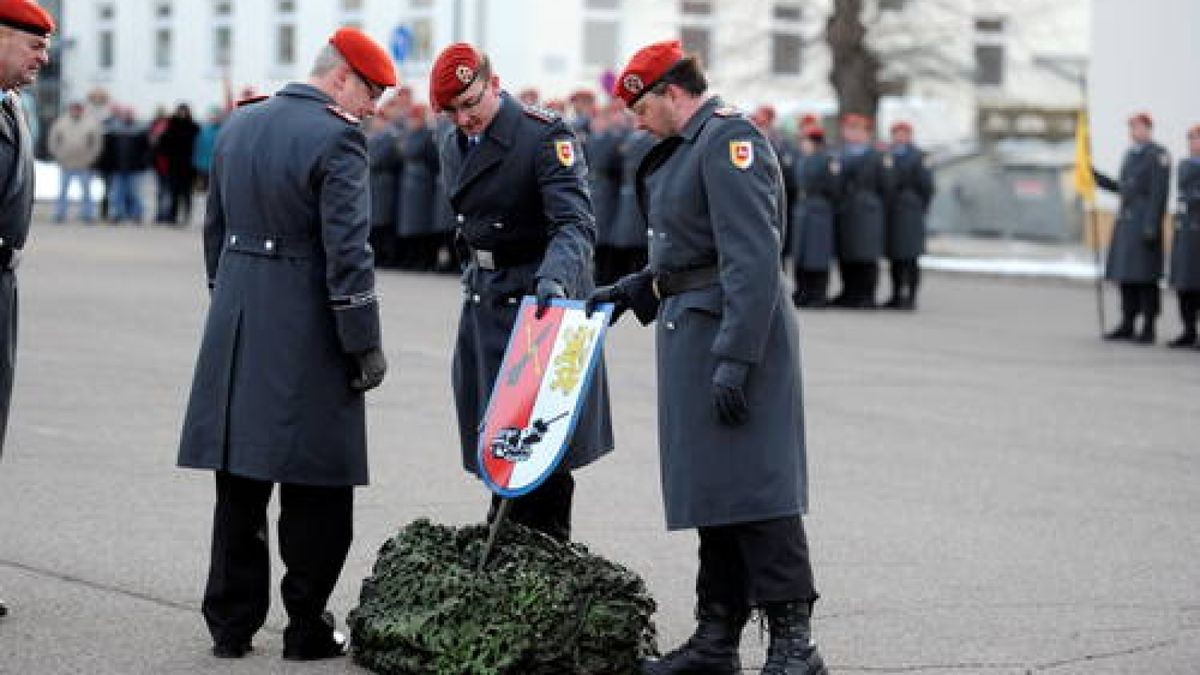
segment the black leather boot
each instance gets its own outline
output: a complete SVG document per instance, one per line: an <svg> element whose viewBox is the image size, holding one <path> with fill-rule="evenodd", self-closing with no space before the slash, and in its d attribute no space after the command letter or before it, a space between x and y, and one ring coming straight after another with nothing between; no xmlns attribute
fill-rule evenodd
<svg viewBox="0 0 1200 675"><path fill-rule="evenodd" d="M1145 345L1154 344L1156 335L1155 330L1155 320L1151 318L1145 317L1142 329L1135 338L1136 344Z"/></svg>
<svg viewBox="0 0 1200 675"><path fill-rule="evenodd" d="M1187 328L1176 338L1167 343L1170 348L1179 348L1195 346L1197 343L1197 333L1194 328Z"/></svg>
<svg viewBox="0 0 1200 675"><path fill-rule="evenodd" d="M749 607L732 607L721 603L703 602L697 605L696 615L698 624L692 636L680 647L670 652L660 659L642 661L641 673L649 675L732 675L741 672L739 649L741 633L749 617Z"/></svg>
<svg viewBox="0 0 1200 675"><path fill-rule="evenodd" d="M760 675L828 675L828 671L811 636L809 604L800 602L765 603L764 609L767 615L770 635L767 658Z"/></svg>
<svg viewBox="0 0 1200 675"><path fill-rule="evenodd" d="M1127 317L1114 329L1104 335L1104 339L1109 340L1132 340L1134 337L1134 332L1133 319Z"/></svg>
<svg viewBox="0 0 1200 675"><path fill-rule="evenodd" d="M7 607L1 599L0 602L0 617L4 617L9 613Z"/></svg>

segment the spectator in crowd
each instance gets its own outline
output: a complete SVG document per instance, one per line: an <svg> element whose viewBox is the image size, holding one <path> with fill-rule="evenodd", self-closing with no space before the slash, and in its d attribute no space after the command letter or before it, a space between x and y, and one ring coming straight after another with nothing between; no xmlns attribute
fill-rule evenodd
<svg viewBox="0 0 1200 675"><path fill-rule="evenodd" d="M72 102L65 113L54 121L48 140L48 150L60 167L60 190L55 212L55 222L61 223L66 219L68 207L68 194L71 183L79 182L81 194L79 216L82 221L90 224L93 220L93 206L91 194L92 168L102 149L103 133L98 120L87 114L82 102Z"/></svg>
<svg viewBox="0 0 1200 675"><path fill-rule="evenodd" d="M198 188L202 191L207 191L208 183L216 137L224 118L221 108L214 106L209 110L208 120L199 129L193 149L192 158L192 165L196 175Z"/></svg>
<svg viewBox="0 0 1200 675"><path fill-rule="evenodd" d="M130 106L118 106L111 134L112 150L112 189L109 208L110 219L115 225L127 220L140 225L143 215L143 207L139 191L140 177L149 165L150 145L148 129L137 121L134 110Z"/></svg>
<svg viewBox="0 0 1200 675"><path fill-rule="evenodd" d="M166 215L169 207L170 189L167 174L167 159L160 147L159 142L166 130L168 117L165 107L160 106L155 109L154 116L148 127L148 135L150 147L150 166L153 170L155 178L155 222L161 223L167 221Z"/></svg>
<svg viewBox="0 0 1200 675"><path fill-rule="evenodd" d="M176 224L181 221L185 224L190 221L192 206L192 193L195 181L195 174L192 164L192 158L199 127L193 120L189 106L185 104L179 104L174 114L167 119L164 130L158 141L158 153L164 160L168 192L162 222L168 224Z"/></svg>

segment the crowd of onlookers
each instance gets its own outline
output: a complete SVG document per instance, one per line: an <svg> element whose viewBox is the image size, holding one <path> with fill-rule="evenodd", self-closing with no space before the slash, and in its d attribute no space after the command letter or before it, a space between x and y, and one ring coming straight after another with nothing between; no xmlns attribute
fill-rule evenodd
<svg viewBox="0 0 1200 675"><path fill-rule="evenodd" d="M105 91L98 89L89 94L86 101L73 101L51 127L47 140L49 153L59 166L61 174L60 190L54 214L57 223L68 219L72 186L78 186L78 219L88 224L100 220L116 224L124 222L140 224L152 218L154 223L171 225L191 222L193 191L206 185L214 141L226 109L213 108L204 122L196 122L189 106L181 102L172 113L161 107L150 120L139 119L134 108L111 100ZM152 205L144 204L146 174L153 176ZM103 188L99 195L93 194L93 183L98 177Z"/></svg>

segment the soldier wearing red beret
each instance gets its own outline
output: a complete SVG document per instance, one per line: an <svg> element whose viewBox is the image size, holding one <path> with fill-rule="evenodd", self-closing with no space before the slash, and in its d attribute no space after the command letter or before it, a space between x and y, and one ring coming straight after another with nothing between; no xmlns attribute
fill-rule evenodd
<svg viewBox="0 0 1200 675"><path fill-rule="evenodd" d="M919 257L925 252L926 230L926 214L934 194L933 176L925 152L913 144L913 128L908 122L900 121L892 125L890 152L892 163L890 174L891 196L888 205L885 248L892 285L892 296L883 306L892 309L912 310L916 308L916 299L920 281Z"/></svg>
<svg viewBox="0 0 1200 675"><path fill-rule="evenodd" d="M842 288L832 302L835 306L859 309L875 309L879 270L879 260L884 256L886 209L889 197L889 167L892 157L871 145L874 122L862 114L848 113L841 118L842 147L840 156L842 192L837 204L835 219L835 238Z"/></svg>
<svg viewBox="0 0 1200 675"><path fill-rule="evenodd" d="M1163 273L1163 246L1162 223L1166 210L1169 190L1171 159L1166 150L1152 140L1153 121L1149 113L1139 112L1129 118L1128 125L1132 146L1125 155L1117 181L1093 169L1097 187L1120 194L1120 204L1109 247L1104 276L1120 287L1122 317L1118 326L1104 336L1109 340L1126 340L1141 344L1152 344L1155 340L1155 323L1160 310L1159 282ZM1140 330L1136 330L1135 323L1139 316L1143 319Z"/></svg>
<svg viewBox="0 0 1200 675"><path fill-rule="evenodd" d="M1187 132L1188 156L1178 162L1177 183L1178 208L1175 217L1175 227L1170 260L1170 285L1176 291L1183 332L1168 344L1174 348L1190 347L1198 344L1197 321L1200 310L1200 125L1195 125Z"/></svg>
<svg viewBox="0 0 1200 675"><path fill-rule="evenodd" d="M815 115L806 115L800 122L800 154L795 166L797 197L791 207L793 227L795 231L792 241L793 270L795 285L792 301L799 308L822 308L828 304L828 278L834 251L834 208L840 193L840 161L829 152L826 145L824 131Z"/></svg>
<svg viewBox="0 0 1200 675"><path fill-rule="evenodd" d="M316 660L344 655L346 645L326 607L353 538L353 488L368 483L365 392L379 385L386 373L369 235L368 154L359 116L371 115L383 91L397 82L387 51L358 30L346 27L336 32L317 56L307 81L288 84L274 96L243 102L224 124L216 140L204 236L204 254L211 300L181 436L178 465L215 472L216 495L209 576L201 608L219 658L241 658L268 615L271 574L266 510L276 482L280 491L279 550L286 567L280 588L289 621L282 637L285 660Z"/></svg>
<svg viewBox="0 0 1200 675"><path fill-rule="evenodd" d="M33 0L5 0L0 3L0 87L3 97L0 118L0 318L0 418L0 454L2 454L11 398L16 351L17 317L17 283L15 272L30 226L34 196L34 173L33 140L19 98L19 90L34 83L39 72L49 61L49 37L55 30L54 19ZM0 618L7 614L7 606L0 599Z"/></svg>
<svg viewBox="0 0 1200 675"><path fill-rule="evenodd" d="M455 126L441 131L438 143L441 168L460 239L466 244L469 261L463 277L465 296L454 355L452 378L459 423L463 468L477 474L477 433L515 321L522 295L536 294L539 318L554 298L586 298L593 287L594 216L587 184L587 167L577 138L558 113L520 103L504 91L488 57L469 43L455 43L443 50L435 61L430 78L430 100ZM559 469L532 492L513 500L510 518L561 540L569 540L574 481L571 471L596 461L614 447L603 363L589 386L583 410ZM500 503L493 498L493 514Z"/></svg>
<svg viewBox="0 0 1200 675"><path fill-rule="evenodd" d="M688 642L659 659L642 663L643 674L740 673L739 639L753 606L763 608L771 630L765 674L819 675L827 672L811 636L810 613L817 598L801 515L807 508L807 478L798 329L784 290L779 263L786 204L779 164L768 139L742 114L707 93L707 80L694 56L685 56L677 39L656 43L637 52L616 80L614 92L631 107L638 125L661 139L638 169L638 194L650 237L649 266L593 293L590 303L613 302L619 315L629 309L644 323L656 322L659 383L659 454L668 529L698 529L697 628Z"/></svg>

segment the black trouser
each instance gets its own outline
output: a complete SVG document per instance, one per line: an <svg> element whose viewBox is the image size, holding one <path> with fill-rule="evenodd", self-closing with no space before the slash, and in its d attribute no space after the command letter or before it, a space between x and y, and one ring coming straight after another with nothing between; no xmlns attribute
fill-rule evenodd
<svg viewBox="0 0 1200 675"><path fill-rule="evenodd" d="M18 288L16 275L13 270L0 266L0 455L2 455L5 441L14 379L18 324Z"/></svg>
<svg viewBox="0 0 1200 675"><path fill-rule="evenodd" d="M270 563L266 512L274 484L218 471L216 475L216 496L210 569L202 609L214 642L232 644L248 642L267 617L270 593ZM353 535L353 488L280 484L281 511L278 523L279 551L286 568L281 584L281 595L289 617L284 643L299 643L328 636L329 627L320 619L345 561Z"/></svg>
<svg viewBox="0 0 1200 675"><path fill-rule="evenodd" d="M560 471L550 475L539 487L529 493L513 499L509 512L508 519L544 533L560 541L569 541L571 528L571 511L575 483L573 477L569 471ZM494 519L501 501L498 496L493 495L490 509L487 517L489 524Z"/></svg>
<svg viewBox="0 0 1200 675"><path fill-rule="evenodd" d="M1123 324L1131 326L1138 315L1143 316L1147 323L1153 322L1159 314L1160 308L1160 296L1158 283L1120 283Z"/></svg>
<svg viewBox="0 0 1200 675"><path fill-rule="evenodd" d="M1182 324L1185 332L1189 334L1195 333L1198 315L1200 315L1200 291L1196 290L1188 291L1177 291L1179 310Z"/></svg>
<svg viewBox="0 0 1200 675"><path fill-rule="evenodd" d="M892 283L892 299L903 301L915 300L920 281L920 269L917 258L910 259L890 259L889 269Z"/></svg>
<svg viewBox="0 0 1200 675"><path fill-rule="evenodd" d="M820 270L803 269L797 267L794 274L795 282L795 288L794 301L798 304L823 304L827 301L829 273L828 269Z"/></svg>
<svg viewBox="0 0 1200 675"><path fill-rule="evenodd" d="M815 589L807 542L801 517L796 516L720 526L699 528L699 567L696 584L698 600L702 603L715 602L732 606L759 606L765 603L798 601L813 604L819 597Z"/></svg>
<svg viewBox="0 0 1200 675"><path fill-rule="evenodd" d="M838 300L842 303L865 305L875 303L878 282L879 266L876 261L854 261L840 260L839 265L839 270L842 281L842 287Z"/></svg>

